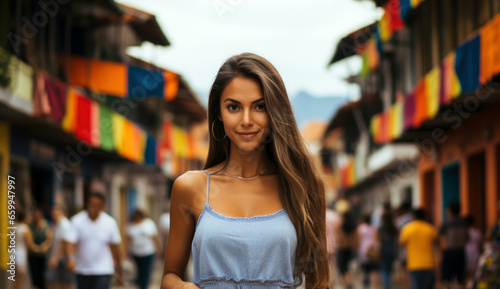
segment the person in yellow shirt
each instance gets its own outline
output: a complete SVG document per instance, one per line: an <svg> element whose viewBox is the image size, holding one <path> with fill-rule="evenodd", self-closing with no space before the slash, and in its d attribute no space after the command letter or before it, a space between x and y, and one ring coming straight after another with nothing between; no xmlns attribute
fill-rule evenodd
<svg viewBox="0 0 500 289"><path fill-rule="evenodd" d="M411 286L412 289L426 289L434 287L435 279L435 275L434 271L436 267L435 256L435 250L437 247L437 234L433 225L425 221L425 211L422 209L415 209L413 212L414 220L403 227L401 231L399 241L401 246L406 246L407 250L407 269L409 273Z"/></svg>

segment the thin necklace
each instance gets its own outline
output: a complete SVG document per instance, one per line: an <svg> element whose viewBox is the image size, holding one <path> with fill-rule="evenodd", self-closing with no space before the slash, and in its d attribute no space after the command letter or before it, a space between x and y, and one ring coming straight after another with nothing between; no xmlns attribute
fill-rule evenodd
<svg viewBox="0 0 500 289"><path fill-rule="evenodd" d="M236 176L228 174L221 172L219 173L227 176L238 178L240 179L249 180L254 179L261 175L270 168L267 168L260 173L255 176L247 178L239 176Z"/></svg>

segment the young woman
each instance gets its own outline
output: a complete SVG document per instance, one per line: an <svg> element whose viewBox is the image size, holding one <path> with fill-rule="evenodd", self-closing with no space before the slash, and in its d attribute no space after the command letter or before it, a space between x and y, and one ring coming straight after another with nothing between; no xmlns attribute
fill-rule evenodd
<svg viewBox="0 0 500 289"><path fill-rule="evenodd" d="M157 228L153 220L146 217L145 213L140 209L135 209L131 216L131 222L127 229L127 235L130 246L130 252L136 265L137 273L136 283L140 289L145 289L148 287L152 268L156 254L160 255L162 251L160 247L160 242Z"/></svg>
<svg viewBox="0 0 500 289"><path fill-rule="evenodd" d="M347 211L342 214L340 226L337 228L336 235L337 244L336 251L336 260L337 270L341 279L341 283L343 287L348 289L352 288L352 276L349 270L349 265L351 260L353 256L353 248L355 241L355 236L356 226L357 225L353 224L351 213Z"/></svg>
<svg viewBox="0 0 500 289"><path fill-rule="evenodd" d="M34 207L33 212L33 220L30 225L30 229L32 233L34 243L39 247L39 251L28 250L28 262L30 277L32 282L33 288L42 289L46 289L45 276L46 267L50 248L52 244L52 231L48 223L44 217L43 210L39 207Z"/></svg>
<svg viewBox="0 0 500 289"><path fill-rule="evenodd" d="M361 222L358 226L356 232L355 242L357 246L358 256L364 276L363 279L363 285L365 289L370 288L374 281L378 277L376 273L379 265L369 258L369 253L370 247L374 246L376 247L379 245L376 234L377 232L377 228L371 224L371 215L367 214L368 215L363 216Z"/></svg>
<svg viewBox="0 0 500 289"><path fill-rule="evenodd" d="M19 289L24 288L24 284L27 276L28 270L28 250L35 252L41 252L41 248L34 243L33 236L30 228L28 224L31 222L31 215L26 214L24 210L20 209L16 209L16 226L17 228L16 233L17 239L15 251L16 265L16 281L14 287L15 289Z"/></svg>
<svg viewBox="0 0 500 289"><path fill-rule="evenodd" d="M393 264L397 256L398 248L397 242L398 238L398 231L394 223L394 219L390 210L384 210L381 217L381 224L377 231L377 235L378 241L381 246L381 257L380 268L384 289L391 289L391 279Z"/></svg>
<svg viewBox="0 0 500 289"><path fill-rule="evenodd" d="M250 52L230 57L220 68L210 92L208 110L210 133L210 146L204 170L186 172L173 183L171 202L171 226L166 248L161 289L185 288L296 288L304 282L307 289L327 289L331 279L326 246L324 185L317 167L299 132L283 82L277 70L265 59ZM193 258L194 282L184 282L184 273L191 253Z"/></svg>

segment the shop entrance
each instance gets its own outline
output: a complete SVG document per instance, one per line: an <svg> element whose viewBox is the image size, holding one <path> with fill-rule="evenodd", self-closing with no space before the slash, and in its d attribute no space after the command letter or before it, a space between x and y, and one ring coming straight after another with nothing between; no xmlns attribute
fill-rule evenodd
<svg viewBox="0 0 500 289"><path fill-rule="evenodd" d="M486 187L485 186L486 182L485 167L485 155L484 151L473 155L468 158L467 179L468 177L468 193L469 213L474 217L475 221L474 225L484 232L487 226L486 221L485 194Z"/></svg>
<svg viewBox="0 0 500 289"><path fill-rule="evenodd" d="M456 162L445 166L442 169L442 220L445 221L446 219L446 210L451 202L455 202L460 201L460 166L458 162Z"/></svg>
<svg viewBox="0 0 500 289"><path fill-rule="evenodd" d="M53 203L53 174L50 168L45 168L34 165L30 166L31 192L31 198L33 201L33 205L40 207L43 210L45 217L50 219L50 210Z"/></svg>
<svg viewBox="0 0 500 289"><path fill-rule="evenodd" d="M425 173L423 179L423 203L426 210L427 216L427 220L434 224L435 220L435 172L436 171L432 170Z"/></svg>

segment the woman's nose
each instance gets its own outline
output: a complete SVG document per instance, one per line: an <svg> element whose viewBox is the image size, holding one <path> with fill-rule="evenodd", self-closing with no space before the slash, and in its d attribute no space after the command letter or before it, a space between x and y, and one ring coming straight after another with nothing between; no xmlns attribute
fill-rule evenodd
<svg viewBox="0 0 500 289"><path fill-rule="evenodd" d="M244 110L243 115L242 124L246 126L254 124L253 123L252 116L250 110Z"/></svg>

